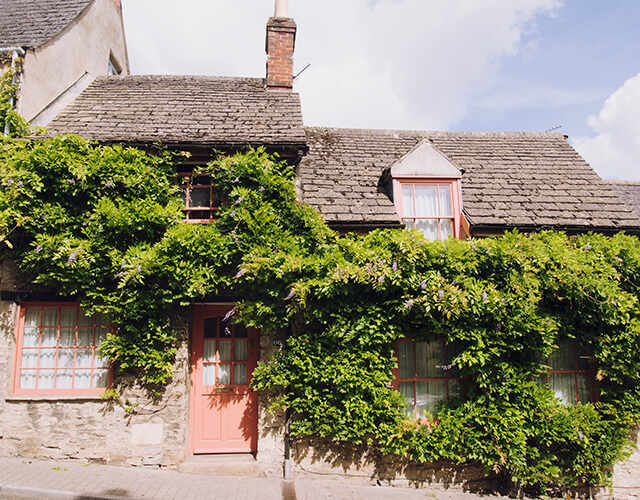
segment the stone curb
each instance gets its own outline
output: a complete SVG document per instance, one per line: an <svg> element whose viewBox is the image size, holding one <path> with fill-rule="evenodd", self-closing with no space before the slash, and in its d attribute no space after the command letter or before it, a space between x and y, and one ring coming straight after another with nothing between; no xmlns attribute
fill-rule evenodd
<svg viewBox="0 0 640 500"><path fill-rule="evenodd" d="M145 500L141 498L116 495L105 495L58 490L46 489L32 487L12 485L0 485L0 500L97 500Z"/></svg>

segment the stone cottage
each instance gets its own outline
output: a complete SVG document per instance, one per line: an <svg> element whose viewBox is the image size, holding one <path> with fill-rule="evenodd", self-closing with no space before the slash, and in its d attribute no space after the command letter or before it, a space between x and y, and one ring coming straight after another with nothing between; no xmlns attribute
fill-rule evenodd
<svg viewBox="0 0 640 500"><path fill-rule="evenodd" d="M417 228L431 239L495 236L516 228L527 232L554 228L568 233L595 232L640 234L640 219L605 181L600 178L559 133L476 133L335 129L303 126L299 95L293 92L292 65L296 26L283 10L267 22L267 74L265 79L194 76L127 76L126 49L110 52L109 60L122 76L98 76L73 93L72 101L50 107L40 123L54 133L73 134L104 144L122 143L152 151L158 142L171 150L190 152L189 160L176 166L180 175L190 178L196 167L210 160L213 149L229 154L251 147L262 147L297 167L300 200L314 207L336 231L362 233L378 228ZM134 381L126 376L112 381L139 410L131 414L124 408L99 400L112 379L108 364L92 354L108 327L99 317L87 317L76 303L60 301L54 292L26 282L9 262L3 263L0 287L0 455L45 458L73 458L134 465L177 466L186 471L213 468L219 471L280 475L283 469L285 415L267 412L267 396L250 390L251 371L258 359L268 359L275 347L276 334L235 327L228 337L221 336L221 320L233 306L229 298L215 296L175 312L174 325L180 332L174 377L160 401L149 401ZM189 185L184 212L186 221L207 222L220 202L206 177L201 176ZM589 398L585 370L577 366L572 372L574 387L559 387L558 395L569 403ZM64 347L63 334L86 335L86 345L75 344L72 368L51 362L51 352ZM421 396L415 375L398 378L396 385L410 403L408 411L418 415ZM77 7L65 22L78 25L94 8L114 8L111 0L66 3ZM337 472L334 466L301 462L292 467L299 472ZM48 93L25 117L32 118L53 99ZM446 400L451 381L433 378L443 389L439 400ZM75 84L72 76L62 87Z"/></svg>

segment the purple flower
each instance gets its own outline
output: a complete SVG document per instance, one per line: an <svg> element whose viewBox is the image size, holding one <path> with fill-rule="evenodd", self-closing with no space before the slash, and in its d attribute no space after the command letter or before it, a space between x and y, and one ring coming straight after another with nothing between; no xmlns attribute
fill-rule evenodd
<svg viewBox="0 0 640 500"><path fill-rule="evenodd" d="M236 308L232 308L224 316L222 321L228 321L237 311L237 309Z"/></svg>
<svg viewBox="0 0 640 500"><path fill-rule="evenodd" d="M231 217L235 217L235 210L233 210L230 215Z"/></svg>
<svg viewBox="0 0 640 500"><path fill-rule="evenodd" d="M487 250L486 253L488 256L490 254L490 250Z"/></svg>
<svg viewBox="0 0 640 500"><path fill-rule="evenodd" d="M439 290L438 294L438 298L441 299L444 297L444 290L440 289L442 290Z"/></svg>
<svg viewBox="0 0 640 500"><path fill-rule="evenodd" d="M405 304L405 309L408 309L412 307L414 301L411 299L409 299Z"/></svg>
<svg viewBox="0 0 640 500"><path fill-rule="evenodd" d="M370 263L367 267L367 272L371 272L372 271L372 267Z"/></svg>
<svg viewBox="0 0 640 500"><path fill-rule="evenodd" d="M488 302L488 296L486 292L483 292L482 294L482 298L484 302Z"/></svg>
<svg viewBox="0 0 640 500"><path fill-rule="evenodd" d="M507 300L505 298L501 298L501 302L505 303L504 302Z"/></svg>
<svg viewBox="0 0 640 500"><path fill-rule="evenodd" d="M476 251L478 251L478 248L474 245L473 244L473 249Z"/></svg>
<svg viewBox="0 0 640 500"><path fill-rule="evenodd" d="M239 177L237 177L231 182L234 183L238 183L239 181Z"/></svg>
<svg viewBox="0 0 640 500"><path fill-rule="evenodd" d="M265 188L261 186L258 191L260 192L264 192Z"/></svg>
<svg viewBox="0 0 640 500"><path fill-rule="evenodd" d="M234 278L240 278L242 276L246 273L246 269L242 268L235 274Z"/></svg>
<svg viewBox="0 0 640 500"><path fill-rule="evenodd" d="M124 276L125 274L126 276L126 272L124 271L122 271L120 272L115 276L119 278Z"/></svg>
<svg viewBox="0 0 640 500"><path fill-rule="evenodd" d="M379 282L382 284L383 283L385 278L383 277L385 276L380 276L379 278Z"/></svg>
<svg viewBox="0 0 640 500"><path fill-rule="evenodd" d="M384 263L380 258L378 261L378 265L383 266L384 264Z"/></svg>
<svg viewBox="0 0 640 500"><path fill-rule="evenodd" d="M42 246L41 245L37 245L35 249L35 252L38 253L42 250Z"/></svg>
<svg viewBox="0 0 640 500"><path fill-rule="evenodd" d="M234 203L234 205L238 205L243 201L245 197L244 196L240 196Z"/></svg>
<svg viewBox="0 0 640 500"><path fill-rule="evenodd" d="M126 261L123 259L121 263L121 267L125 267L126 265Z"/></svg>
<svg viewBox="0 0 640 500"><path fill-rule="evenodd" d="M339 274L342 276L344 276L345 272L345 269L341 268L339 270Z"/></svg>
<svg viewBox="0 0 640 500"><path fill-rule="evenodd" d="M501 322L498 322L496 326L496 331L498 332L502 331L503 325Z"/></svg>
<svg viewBox="0 0 640 500"><path fill-rule="evenodd" d="M426 281L422 281L421 285L421 289L424 290L425 290L427 286Z"/></svg>
<svg viewBox="0 0 640 500"><path fill-rule="evenodd" d="M74 184L75 180L71 178L72 179L69 179L66 181L70 184Z"/></svg>
<svg viewBox="0 0 640 500"><path fill-rule="evenodd" d="M587 243L587 245L583 248L588 251L588 249L589 251L591 247L589 243Z"/></svg>
<svg viewBox="0 0 640 500"><path fill-rule="evenodd" d="M22 181L18 181L17 186L22 186L23 184L23 182Z"/></svg>
<svg viewBox="0 0 640 500"><path fill-rule="evenodd" d="M7 181L7 186L11 186L13 182L13 179L11 178L10 177Z"/></svg>
<svg viewBox="0 0 640 500"><path fill-rule="evenodd" d="M86 227L88 225L87 222L83 222L82 225L84 227Z"/></svg>
<svg viewBox="0 0 640 500"><path fill-rule="evenodd" d="M398 267L397 262L394 261L392 265L392 269L395 273L396 272Z"/></svg>
<svg viewBox="0 0 640 500"><path fill-rule="evenodd" d="M287 296L286 298L285 296L285 300L289 300L294 297L295 293L295 289L293 288L292 288Z"/></svg>
<svg viewBox="0 0 640 500"><path fill-rule="evenodd" d="M75 249L70 255L68 259L68 263L72 263L75 259L77 252Z"/></svg>
<svg viewBox="0 0 640 500"><path fill-rule="evenodd" d="M137 272L140 273L141 273L141 267L142 266L138 265L136 267Z"/></svg>
<svg viewBox="0 0 640 500"><path fill-rule="evenodd" d="M115 184L110 180L105 183L105 187L109 188L114 186Z"/></svg>

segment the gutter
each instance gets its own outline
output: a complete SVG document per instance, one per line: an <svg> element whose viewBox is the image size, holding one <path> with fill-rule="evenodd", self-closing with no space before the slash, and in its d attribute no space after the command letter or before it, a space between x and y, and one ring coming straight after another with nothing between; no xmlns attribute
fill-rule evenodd
<svg viewBox="0 0 640 500"><path fill-rule="evenodd" d="M11 68L15 70L15 65L18 55L25 57L25 50L21 47L5 47L0 49L0 53L6 53L11 52L12 56ZM5 120L4 129L4 136L7 137L10 132L10 125L8 120ZM15 98L11 96L9 103L11 108L15 108ZM14 73L12 83L15 84L17 80L16 76Z"/></svg>

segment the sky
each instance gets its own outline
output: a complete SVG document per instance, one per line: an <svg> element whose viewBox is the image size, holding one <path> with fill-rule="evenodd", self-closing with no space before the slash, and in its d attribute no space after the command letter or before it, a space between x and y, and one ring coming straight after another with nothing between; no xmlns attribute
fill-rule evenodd
<svg viewBox="0 0 640 500"><path fill-rule="evenodd" d="M294 90L301 95L304 124L318 126L424 130L561 132L604 179L640 180L640 34L640 0L289 0L289 14L297 23L294 73L309 67L296 77ZM190 74L265 77L264 47L266 23L275 10L273 0L121 0L132 74Z"/></svg>

